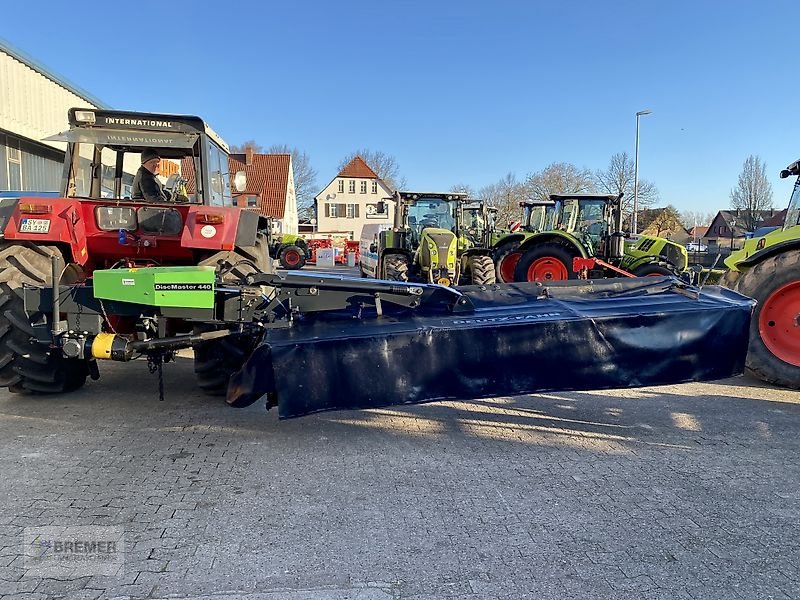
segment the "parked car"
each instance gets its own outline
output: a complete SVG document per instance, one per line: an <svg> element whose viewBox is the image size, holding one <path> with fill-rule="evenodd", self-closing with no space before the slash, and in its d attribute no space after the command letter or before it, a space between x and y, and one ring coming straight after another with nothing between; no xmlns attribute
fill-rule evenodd
<svg viewBox="0 0 800 600"><path fill-rule="evenodd" d="M706 245L699 242L691 242L686 244L687 251L692 252L707 252L708 248Z"/></svg>

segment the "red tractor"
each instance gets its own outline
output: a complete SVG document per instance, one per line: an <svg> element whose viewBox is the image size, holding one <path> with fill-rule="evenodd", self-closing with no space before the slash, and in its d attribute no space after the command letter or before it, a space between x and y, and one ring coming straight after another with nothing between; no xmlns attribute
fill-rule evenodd
<svg viewBox="0 0 800 600"><path fill-rule="evenodd" d="M97 376L96 362L66 358L61 352L47 352L31 342L33 320L25 316L21 286L51 284L51 257L58 256L64 263L60 283L75 283L92 277L93 270L117 267L207 265L228 271L232 280L256 271L272 272L269 250L269 220L256 212L237 208L232 198L231 178L237 191L244 189L244 173L229 174L228 145L199 117L71 108L69 112L69 130L47 139L67 143L60 197L24 197L0 203L0 229L4 238L0 244L0 385L16 392L57 393L81 388L88 375ZM230 337L195 348L195 367L200 387L212 393L223 391L229 378L227 365L243 352ZM131 198L133 180L145 149L156 149L163 174L170 175L164 188L168 201L153 203ZM167 319L152 326L177 333L193 330L187 319ZM137 335L135 320L120 317L109 319L116 332Z"/></svg>

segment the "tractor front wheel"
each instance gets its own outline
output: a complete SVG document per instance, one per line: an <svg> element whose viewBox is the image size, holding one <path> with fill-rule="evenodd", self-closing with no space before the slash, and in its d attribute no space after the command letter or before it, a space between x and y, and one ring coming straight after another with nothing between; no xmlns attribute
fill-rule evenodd
<svg viewBox="0 0 800 600"><path fill-rule="evenodd" d="M800 250L791 250L767 259L741 274L735 282L732 289L753 298L757 301L750 328L749 345L746 365L749 371L765 382L800 390L800 301Z"/></svg>
<svg viewBox="0 0 800 600"><path fill-rule="evenodd" d="M496 283L495 265L491 257L484 255L470 256L468 269L470 276L470 283L474 285L492 285Z"/></svg>
<svg viewBox="0 0 800 600"><path fill-rule="evenodd" d="M531 248L523 253L515 270L514 281L520 282L529 281L550 281L576 279L577 275L572 271L573 256L563 246L552 243L547 243Z"/></svg>
<svg viewBox="0 0 800 600"><path fill-rule="evenodd" d="M70 392L84 386L88 372L87 360L68 359L57 349L32 341L34 333L31 323L46 322L48 315L37 313L30 318L25 314L22 290L24 284L43 286L51 285L51 256L63 257L60 250L53 246L38 245L28 242L6 244L0 248L0 350L0 386L7 387L13 392L29 392L47 394Z"/></svg>
<svg viewBox="0 0 800 600"><path fill-rule="evenodd" d="M383 263L383 279L393 281L409 282L409 277L410 263L408 257L402 254L390 254L385 257Z"/></svg>

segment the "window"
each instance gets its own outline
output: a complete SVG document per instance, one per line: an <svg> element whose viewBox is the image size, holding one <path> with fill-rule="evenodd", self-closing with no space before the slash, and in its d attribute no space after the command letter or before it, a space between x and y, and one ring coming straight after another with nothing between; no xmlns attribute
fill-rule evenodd
<svg viewBox="0 0 800 600"><path fill-rule="evenodd" d="M233 204L231 193L228 160L228 156L219 148L213 143L209 142L208 147L208 172L209 170L211 206L232 206Z"/></svg>
<svg viewBox="0 0 800 600"><path fill-rule="evenodd" d="M346 215L347 218L354 218L355 214L355 205L353 204L347 204Z"/></svg>
<svg viewBox="0 0 800 600"><path fill-rule="evenodd" d="M360 190L360 191L362 194L366 194L367 192L367 181L363 180L365 181L361 181Z"/></svg>
<svg viewBox="0 0 800 600"><path fill-rule="evenodd" d="M325 204L328 208L328 216L331 218L336 218L338 217L337 210L337 204Z"/></svg>
<svg viewBox="0 0 800 600"><path fill-rule="evenodd" d="M355 180L350 180L349 183L349 192L351 193L356 193Z"/></svg>
<svg viewBox="0 0 800 600"><path fill-rule="evenodd" d="M258 196L252 195L248 196L247 197L247 204L246 202L247 207L258 207Z"/></svg>
<svg viewBox="0 0 800 600"><path fill-rule="evenodd" d="M339 193L344 193L344 181L343 179L339 179L338 184L338 189Z"/></svg>
<svg viewBox="0 0 800 600"><path fill-rule="evenodd" d="M9 135L7 150L7 158L8 186L10 190L22 190L22 175L21 154L18 140L12 140Z"/></svg>
<svg viewBox="0 0 800 600"><path fill-rule="evenodd" d="M372 194L377 194L378 189L377 188L377 181L373 181L372 184Z"/></svg>

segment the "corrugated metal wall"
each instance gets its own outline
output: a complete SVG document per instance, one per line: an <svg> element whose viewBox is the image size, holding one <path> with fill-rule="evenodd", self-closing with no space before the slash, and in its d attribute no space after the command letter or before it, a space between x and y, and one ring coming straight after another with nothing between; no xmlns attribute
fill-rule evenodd
<svg viewBox="0 0 800 600"><path fill-rule="evenodd" d="M16 136L0 132L0 190L10 190L8 152L9 147L19 149L21 162L21 186L13 186L15 191L59 191L60 185L64 153L60 151L32 143Z"/></svg>

